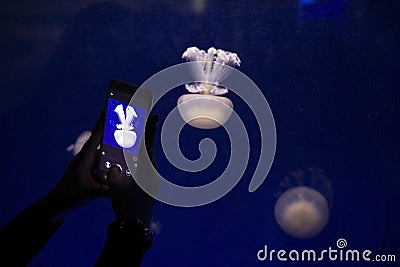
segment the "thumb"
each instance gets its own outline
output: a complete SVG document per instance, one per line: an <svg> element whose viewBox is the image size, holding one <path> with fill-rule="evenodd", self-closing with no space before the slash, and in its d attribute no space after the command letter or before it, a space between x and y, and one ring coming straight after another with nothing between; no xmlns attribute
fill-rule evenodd
<svg viewBox="0 0 400 267"><path fill-rule="evenodd" d="M131 182L132 182L130 177L123 177L121 174L121 167L118 165L113 164L107 174L107 181L110 188L110 190L114 191L114 193L118 193L120 191L125 191Z"/></svg>
<svg viewBox="0 0 400 267"><path fill-rule="evenodd" d="M115 182L115 180L119 178L121 174L121 169L118 165L114 164L113 164L107 173L107 180L109 184Z"/></svg>

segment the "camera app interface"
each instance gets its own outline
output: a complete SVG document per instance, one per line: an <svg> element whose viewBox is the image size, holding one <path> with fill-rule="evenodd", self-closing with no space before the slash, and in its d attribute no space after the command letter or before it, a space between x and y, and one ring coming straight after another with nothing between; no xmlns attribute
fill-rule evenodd
<svg viewBox="0 0 400 267"><path fill-rule="evenodd" d="M135 155L138 155L140 144L144 129L146 116L146 110L138 107L128 105L127 103L122 102L112 99L108 99L108 107L106 117L106 122L104 132L104 138L103 142L108 145L116 148L124 150Z"/></svg>

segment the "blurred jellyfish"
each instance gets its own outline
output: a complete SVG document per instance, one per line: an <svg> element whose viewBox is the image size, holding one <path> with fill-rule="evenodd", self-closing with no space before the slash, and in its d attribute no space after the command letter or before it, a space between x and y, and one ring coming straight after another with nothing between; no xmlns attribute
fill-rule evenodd
<svg viewBox="0 0 400 267"><path fill-rule="evenodd" d="M310 238L316 236L324 229L328 222L329 218L329 210L332 204L332 190L330 182L322 169L316 168L309 168L306 172L299 170L291 172L287 177L286 175L280 185L281 191L275 195L279 197L275 205L274 214L278 225L289 235L298 238Z"/></svg>
<svg viewBox="0 0 400 267"><path fill-rule="evenodd" d="M162 227L160 222L157 218L153 218L150 224L150 227L149 227L152 232L156 234L160 234L161 232Z"/></svg>
<svg viewBox="0 0 400 267"><path fill-rule="evenodd" d="M78 136L75 142L75 144L72 144L67 147L66 150L70 152L75 156L81 149L85 143L89 138L91 136L91 132L89 131L84 131Z"/></svg>
<svg viewBox="0 0 400 267"><path fill-rule="evenodd" d="M183 53L182 58L194 63L190 65L192 74L195 80L200 82L196 82L185 84L186 89L192 94L186 94L181 96L178 100L178 109L185 122L197 128L208 129L216 128L225 123L229 118L232 112L233 105L230 99L217 95L222 95L228 92L229 89L218 84L229 75L232 69L226 66L234 67L239 66L241 62L237 54L212 47L206 52L195 47L190 47Z"/></svg>

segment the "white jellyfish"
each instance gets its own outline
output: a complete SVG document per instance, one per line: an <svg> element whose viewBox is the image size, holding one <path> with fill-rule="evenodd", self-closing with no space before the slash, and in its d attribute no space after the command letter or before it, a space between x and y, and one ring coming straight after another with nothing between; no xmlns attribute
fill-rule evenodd
<svg viewBox="0 0 400 267"><path fill-rule="evenodd" d="M328 222L329 218L329 210L332 203L332 191L330 181L321 169L315 168L309 168L307 172L299 171L291 172L289 176L286 176L280 186L282 188L286 188L287 190L278 194L279 197L275 205L274 213L276 221L283 231L289 235L298 238L310 238L316 236L324 229Z"/></svg>
<svg viewBox="0 0 400 267"><path fill-rule="evenodd" d="M232 69L226 66L234 67L239 66L241 62L237 54L212 47L206 52L195 47L190 47L183 53L182 58L194 63L190 65L192 74L195 80L200 82L196 82L185 84L186 89L192 94L186 94L181 96L178 100L178 109L185 122L197 128L208 129L216 128L225 123L229 118L232 112L233 104L229 98L218 96L228 93L228 88L221 86L220 82L226 78L230 73Z"/></svg>
<svg viewBox="0 0 400 267"><path fill-rule="evenodd" d="M134 146L136 142L137 136L135 132L134 133L134 128L132 123L134 119L138 117L138 116L133 107L129 106L127 106L126 111L126 116L122 105L123 104L119 104L114 110L118 115L119 119L121 123L116 125L117 130L115 130L114 135L114 137L116 141L121 147L126 148L130 148Z"/></svg>
<svg viewBox="0 0 400 267"><path fill-rule="evenodd" d="M83 146L89 138L91 136L91 132L89 131L84 131L78 136L74 144L69 145L66 149L67 151L72 152L73 155L75 155L79 153Z"/></svg>

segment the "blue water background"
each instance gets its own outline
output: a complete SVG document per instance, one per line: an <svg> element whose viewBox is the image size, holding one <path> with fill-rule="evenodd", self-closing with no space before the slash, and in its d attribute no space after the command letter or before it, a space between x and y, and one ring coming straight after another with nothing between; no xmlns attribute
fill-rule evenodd
<svg viewBox="0 0 400 267"><path fill-rule="evenodd" d="M209 205L195 208L179 208L160 203L155 204L154 215L162 230L156 235L154 246L145 256L142 266L284 266L293 264L276 262L259 262L255 254L265 245L272 249L325 249L336 246L336 239L345 238L350 249L367 249L382 254L396 254L399 260L400 236L398 209L400 202L400 124L399 61L400 33L397 25L399 1L319 0L308 3L294 0L210 1L39 1L16 0L1 2L0 7L0 52L1 64L0 78L1 102L0 161L2 169L0 180L0 225L4 225L30 203L46 194L58 181L72 156L66 149L82 131L91 130L104 105L108 81L118 78L138 85L165 67L184 62L180 56L191 45L205 50L212 46L237 53L243 63L238 69L247 75L259 86L271 107L277 127L277 150L272 168L264 184L253 194L247 190L259 156L260 134L250 109L233 93L226 95L233 101L236 112L244 118L252 149L248 168L238 185L223 198ZM333 195L329 223L320 235L306 240L293 238L284 233L274 221L275 194L285 176L296 170L306 170L310 167L322 168L332 184ZM108 199L98 199L68 217L64 224L29 266L92 266L104 245L107 224L115 218ZM168 163L162 151L159 132L157 136L155 154L159 170L174 182L189 186L196 186L209 182L225 168L229 154L229 143L223 129L207 131L184 127L180 137L182 152L191 160L199 157L198 143L205 137L213 138L219 150L214 163L205 172L190 174L181 172ZM152 112L159 114L161 124L186 89L182 86L168 93ZM323 266L354 266L347 263L326 261ZM299 261L298 266L310 266ZM388 263L382 266L398 266Z"/></svg>

